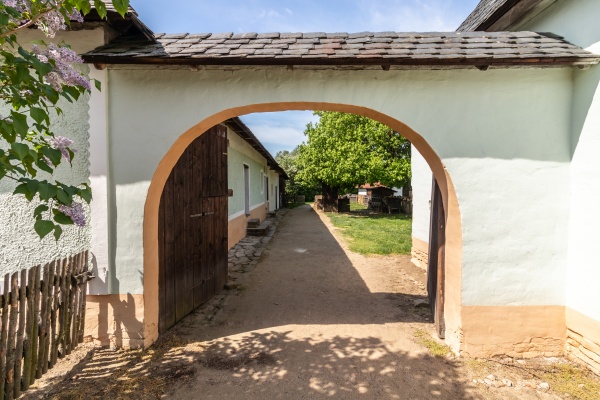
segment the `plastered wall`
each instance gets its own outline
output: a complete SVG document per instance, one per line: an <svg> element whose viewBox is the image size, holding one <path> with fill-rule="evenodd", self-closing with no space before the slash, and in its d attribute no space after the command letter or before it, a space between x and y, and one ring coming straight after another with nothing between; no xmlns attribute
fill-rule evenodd
<svg viewBox="0 0 600 400"><path fill-rule="evenodd" d="M600 221L600 209L597 205L600 200L600 118L600 67L596 65L585 71L573 71L573 104L571 130L571 146L572 162L571 167L569 245L569 261L567 293L568 305L600 321L600 293L597 289L597 284L600 278L596 248L600 235L592 221ZM593 52L600 53L600 25L598 21L600 14L600 2L594 0L562 1L555 3L534 19L527 22L522 28L543 31L551 31L564 36L568 40Z"/></svg>
<svg viewBox="0 0 600 400"><path fill-rule="evenodd" d="M475 305L517 305L564 304L564 284L568 219L563 206L569 201L569 132L571 101L571 69L521 70L379 71L310 71L275 68L236 70L164 70L153 68L146 70L121 68L110 70L111 162L117 219L115 223L116 267L121 290L141 292L139 277L143 270L142 243L143 208L147 189L154 170L175 139L203 119L227 108L270 102L311 101L358 105L373 109L404 122L424 137L442 159L455 184L461 210L463 229L462 299L464 303ZM513 193L513 202L506 202L501 193Z"/></svg>
<svg viewBox="0 0 600 400"><path fill-rule="evenodd" d="M267 165L266 159L254 150L249 144L228 128L228 138L229 142L228 153L228 187L233 190L233 196L228 198L228 212L230 221L243 215L244 211L244 165L249 166L250 180L250 211L264 206L264 173Z"/></svg>
<svg viewBox="0 0 600 400"><path fill-rule="evenodd" d="M413 202L412 237L422 241L428 243L429 239L430 213L430 204L432 185L432 174L430 168L425 160L414 146L412 146L411 153L411 165L412 177L411 181Z"/></svg>
<svg viewBox="0 0 600 400"><path fill-rule="evenodd" d="M600 374L600 292L598 288L600 273L598 257L596 249L600 240L600 233L596 228L600 219L600 156L600 73L600 66L596 65L586 70L573 72L573 100L570 147L572 160L570 171L570 194L569 205L570 211L568 249L568 266L566 272L566 298L567 350L570 354L583 361ZM533 19L523 24L520 28L542 31L551 31L563 36L569 41L597 54L600 54L600 2L593 0L583 0L573 1L559 0Z"/></svg>
<svg viewBox="0 0 600 400"><path fill-rule="evenodd" d="M57 242L51 234L41 241L33 229L34 222L33 211L38 203L30 203L20 196L13 196L12 193L16 185L7 179L0 181L0 275L48 262L54 259L68 256L90 248L91 230L89 225L82 228L71 226L65 228L61 239ZM54 178L66 184L78 184L89 181L89 126L90 110L89 105L90 95L85 95L73 104L61 101L60 106L63 110L63 114L53 118L53 126L56 134L74 139L73 146L77 151L71 168L66 162L56 170ZM103 44L104 38L104 29L98 29L73 32L60 32L53 41L57 43L64 41L70 44L75 51L84 52ZM30 41L43 38L48 41L38 30L28 30L19 36L20 43L26 47ZM37 178L50 179L49 174L41 173ZM6 115L7 107L0 107L0 113ZM90 67L83 65L83 71L88 72ZM89 223L89 208L87 209Z"/></svg>

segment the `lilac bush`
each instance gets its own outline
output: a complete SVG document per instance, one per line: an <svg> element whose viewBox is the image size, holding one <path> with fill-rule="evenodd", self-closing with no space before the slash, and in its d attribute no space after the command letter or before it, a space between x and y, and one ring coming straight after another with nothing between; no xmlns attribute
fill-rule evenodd
<svg viewBox="0 0 600 400"><path fill-rule="evenodd" d="M63 160L71 164L75 151L72 140L53 131L51 120L62 111L59 103L60 99L72 102L91 89L90 80L75 67L83 61L68 45L42 42L33 45L30 51L20 46L18 39L20 32L34 26L43 32L47 38L54 38L57 32L67 29L72 22L84 23L83 16L92 9L89 0L0 0L0 98L12 108L9 115L0 116L0 140L4 141L0 148L0 179L11 179L18 183L14 194L24 195L27 200L39 199L42 203L34 211L35 220L34 229L41 238L52 232L57 240L62 232L61 224L85 225L84 207L75 198L90 203L91 191L87 183L76 186L67 185L55 180L41 180L36 177L41 170L51 175ZM128 0L112 0L112 4L121 15L127 12ZM101 17L107 16L104 1L94 0L94 6Z"/></svg>

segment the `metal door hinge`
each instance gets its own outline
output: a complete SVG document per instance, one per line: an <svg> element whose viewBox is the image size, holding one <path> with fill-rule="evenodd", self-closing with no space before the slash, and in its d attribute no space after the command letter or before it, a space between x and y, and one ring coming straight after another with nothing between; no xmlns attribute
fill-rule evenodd
<svg viewBox="0 0 600 400"><path fill-rule="evenodd" d="M214 212L205 212L201 213L195 214L190 215L190 218L195 218L205 216L214 215Z"/></svg>

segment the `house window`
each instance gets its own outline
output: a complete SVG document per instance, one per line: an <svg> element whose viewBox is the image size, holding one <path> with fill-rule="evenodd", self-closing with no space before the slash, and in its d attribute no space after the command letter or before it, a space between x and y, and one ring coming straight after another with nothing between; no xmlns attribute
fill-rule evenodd
<svg viewBox="0 0 600 400"><path fill-rule="evenodd" d="M269 200L269 195L268 186L269 188L268 178L266 175L264 178L265 197L265 202L268 202Z"/></svg>
<svg viewBox="0 0 600 400"><path fill-rule="evenodd" d="M264 193L265 189L264 184L264 175L262 171L261 172L260 178L261 182L260 192L263 193Z"/></svg>
<svg viewBox="0 0 600 400"><path fill-rule="evenodd" d="M244 207L245 213L246 215L250 215L250 179L249 166L244 164L243 166L244 180Z"/></svg>

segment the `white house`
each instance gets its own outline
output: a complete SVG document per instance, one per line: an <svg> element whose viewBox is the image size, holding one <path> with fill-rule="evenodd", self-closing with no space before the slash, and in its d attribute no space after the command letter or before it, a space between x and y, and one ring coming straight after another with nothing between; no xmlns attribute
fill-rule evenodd
<svg viewBox="0 0 600 400"><path fill-rule="evenodd" d="M86 29L67 33L65 39L82 52L92 75L103 83L103 91L77 103L64 127L74 134L83 164L63 173L90 180L94 190L90 229L69 231L59 243L37 240L26 221L32 210L24 201L2 193L1 270L31 265L90 246L98 277L89 288L86 330L91 337L129 347L153 344L158 335L167 305L161 294L171 278L160 265L171 253L159 250L166 244L180 246L182 241L165 234L165 211L178 210L185 226L214 219L210 229L227 232L227 221L261 212L261 198L250 199L242 216L239 203L231 215L222 206L194 211L169 205L169 192L190 186L177 177L185 163L212 162L222 166L223 153L239 151L246 145L218 125L227 120L253 112L296 110L350 111L383 122L409 139L428 165L440 189L433 209L440 216L436 222L437 326L447 343L457 352L485 356L500 354L524 357L572 354L598 369L597 356L600 352L600 298L594 246L600 235L591 221L600 221L599 197L600 103L597 98L600 71L598 54L600 4L594 0L516 1L483 1L462 31L445 33L387 32L376 33L152 34L131 12L119 38L110 25L120 23L114 14L107 23L95 22ZM270 210L276 179L256 162L254 180L264 180ZM210 135L229 140L229 148L220 140L208 157L195 157L197 146ZM206 203L221 201L233 187L209 183ZM228 248L225 232L208 252L197 253L220 259ZM198 282L198 286L222 282L223 269ZM243 180L244 166L236 165L229 174ZM567 39L538 32L553 32ZM490 28L496 32L470 32Z"/></svg>

